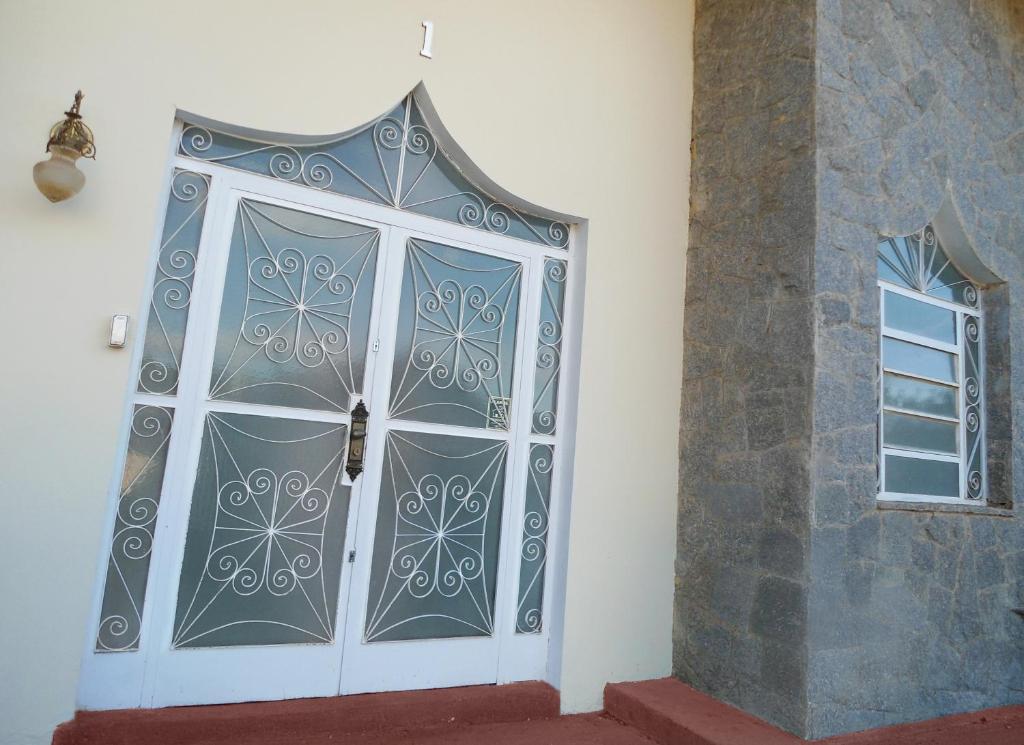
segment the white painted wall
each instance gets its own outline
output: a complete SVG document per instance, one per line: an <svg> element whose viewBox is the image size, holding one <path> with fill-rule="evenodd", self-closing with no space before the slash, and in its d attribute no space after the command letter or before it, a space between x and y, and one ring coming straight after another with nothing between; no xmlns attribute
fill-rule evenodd
<svg viewBox="0 0 1024 745"><path fill-rule="evenodd" d="M670 667L683 279L687 227L693 0L519 0L514 3L431 0L296 0L292 3L213 0L204 3L0 1L0 293L4 320L0 395L0 743L47 743L54 724L71 717L130 354L104 347L110 314L139 308L174 107L261 129L307 133L339 131L378 115L423 78L445 123L475 162L501 185L531 201L590 219L578 445L570 548L562 693L568 711L599 709L604 682L667 675ZM98 160L82 164L89 183L75 200L53 206L34 190L30 167L42 157L47 133L79 86L87 93L82 112L97 135ZM435 21L434 59L418 56L425 17Z"/></svg>

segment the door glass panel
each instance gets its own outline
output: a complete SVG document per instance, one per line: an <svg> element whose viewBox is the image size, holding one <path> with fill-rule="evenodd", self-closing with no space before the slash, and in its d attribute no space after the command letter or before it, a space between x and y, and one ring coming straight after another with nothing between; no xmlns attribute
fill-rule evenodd
<svg viewBox="0 0 1024 745"><path fill-rule="evenodd" d="M883 338L883 363L885 368L950 382L957 382L957 359L955 354L918 345L891 338Z"/></svg>
<svg viewBox="0 0 1024 745"><path fill-rule="evenodd" d="M516 262L412 238L407 247L392 378L390 416L420 421L507 430L510 409L522 265Z"/></svg>
<svg viewBox="0 0 1024 745"><path fill-rule="evenodd" d="M884 442L885 446L952 454L957 454L957 427L956 423L913 416L886 411L883 416L884 424Z"/></svg>
<svg viewBox="0 0 1024 745"><path fill-rule="evenodd" d="M562 343L564 302L566 285L566 262L548 258L544 263L536 361L532 432L552 435L555 431Z"/></svg>
<svg viewBox="0 0 1024 745"><path fill-rule="evenodd" d="M529 474L527 481L525 508L520 554L520 570L516 625L516 633L538 633L542 630L543 604L553 462L553 445L535 444L530 447Z"/></svg>
<svg viewBox="0 0 1024 745"><path fill-rule="evenodd" d="M153 282L137 391L145 393L175 395L177 388L194 277L210 184L208 176L183 170L175 170L172 177L156 270Z"/></svg>
<svg viewBox="0 0 1024 745"><path fill-rule="evenodd" d="M125 651L139 649L142 612L145 599L155 526L163 479L174 412L171 408L136 405L133 411L128 447L117 505L112 543L108 561L100 623L95 644L96 651Z"/></svg>
<svg viewBox="0 0 1024 745"><path fill-rule="evenodd" d="M893 493L914 494L934 496L959 497L959 464L955 462L919 459L892 455L886 455L886 480L885 491Z"/></svg>
<svg viewBox="0 0 1024 745"><path fill-rule="evenodd" d="M309 643L333 642L350 487L340 486L346 425L238 414L209 413L206 420L192 502L178 594L173 644L174 648Z"/></svg>
<svg viewBox="0 0 1024 745"><path fill-rule="evenodd" d="M886 292L884 306L884 324L890 328L914 334L950 344L956 344L956 315L953 311L891 292Z"/></svg>
<svg viewBox="0 0 1024 745"><path fill-rule="evenodd" d="M350 394L362 391L379 239L379 230L331 218L244 199L239 203L231 245L210 387L210 398L252 403L346 412L351 407Z"/></svg>
<svg viewBox="0 0 1024 745"><path fill-rule="evenodd" d="M884 402L887 406L946 417L957 417L957 390L953 387L941 385L888 373L884 373Z"/></svg>
<svg viewBox="0 0 1024 745"><path fill-rule="evenodd" d="M387 434L370 577L365 638L367 642L491 635L504 486L507 445L504 441L393 431Z"/></svg>

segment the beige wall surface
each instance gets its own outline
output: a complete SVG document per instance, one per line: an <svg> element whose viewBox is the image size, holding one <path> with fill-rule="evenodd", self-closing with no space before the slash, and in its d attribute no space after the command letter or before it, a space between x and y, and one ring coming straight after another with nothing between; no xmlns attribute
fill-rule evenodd
<svg viewBox="0 0 1024 745"><path fill-rule="evenodd" d="M605 681L665 676L670 668L683 277L687 225L693 0L521 0L509 3L431 0L161 3L0 0L0 297L5 320L0 381L0 575L0 743L47 743L54 724L72 716L131 353L104 347L111 313L137 311L159 206L174 107L254 128L301 133L326 133L356 126L386 110L422 79L449 130L474 161L500 185L532 202L590 219L579 420L567 587L562 696L566 711L597 709ZM87 93L82 111L97 135L98 159L81 164L89 183L75 200L53 206L34 190L30 168L41 158L47 132L79 86ZM423 18L435 22L434 59L419 57Z"/></svg>

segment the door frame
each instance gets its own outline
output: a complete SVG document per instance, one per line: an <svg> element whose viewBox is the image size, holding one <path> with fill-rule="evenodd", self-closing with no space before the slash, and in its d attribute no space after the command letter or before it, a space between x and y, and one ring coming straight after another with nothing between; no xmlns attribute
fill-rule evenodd
<svg viewBox="0 0 1024 745"><path fill-rule="evenodd" d="M137 394L136 386L171 181L175 168L207 175L211 181L200 245L208 248L219 234L229 236L235 214L227 214L225 198L235 188L259 199L278 200L381 226L381 267L389 232L410 230L439 242L457 242L523 257L524 265L541 266L546 258L560 259L570 265L565 293L556 435L532 435L527 427L520 453L509 452L507 480L521 485L530 444L554 444L556 448L551 493L544 594L544 625L538 634L517 634L514 629L514 610L500 618L495 607L495 636L501 638L496 677L498 683L542 678L557 688L560 682L564 623L564 605L578 400L587 223L573 218L567 249L554 248L240 170L178 155L176 151L183 125L178 119L173 129L146 278L140 303L117 454L113 465L103 537L93 591L93 607L86 633L78 693L78 707L86 709L128 708L153 706L154 658L161 654L154 637L153 601L144 603L140 647L137 651L96 653L94 649L133 407L145 394ZM167 524L176 510L162 502L154 538L154 553L149 568L148 600L160 585L160 577L168 577L167 557L176 542L169 539ZM517 597L520 562L509 560L508 546L519 545L523 499L520 495L517 514L505 517L499 572L508 597ZM201 250L193 292L209 298L211 250ZM517 390L523 410L533 398L534 365L523 365ZM535 317L540 302L531 302L542 272L534 272L524 303L531 313L525 324ZM353 572L343 567L339 614L347 610ZM171 460L182 456L181 430L172 430L167 474L172 473ZM197 323L216 325L220 314L208 308L204 319L194 319L190 311L188 338ZM346 638L334 641L348 647L352 623L341 617L336 628ZM360 528L351 524L358 509L350 509L346 555ZM537 329L526 327L524 342L535 345ZM522 361L532 362L531 347L525 346ZM152 403L169 404L159 396L151 396ZM377 289L387 284L389 277L380 277ZM174 493L191 494L190 483L184 493L179 485ZM376 323L383 317L380 309L375 308ZM190 405L181 391L177 401ZM504 633L497 626L503 623L511 625ZM381 337L371 326L371 339ZM352 502L357 503L357 489L352 490ZM350 616L362 618L365 608Z"/></svg>

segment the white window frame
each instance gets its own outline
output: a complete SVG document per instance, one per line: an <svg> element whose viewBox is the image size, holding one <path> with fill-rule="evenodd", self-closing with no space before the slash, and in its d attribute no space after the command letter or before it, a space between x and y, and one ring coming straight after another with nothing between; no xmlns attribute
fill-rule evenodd
<svg viewBox="0 0 1024 745"><path fill-rule="evenodd" d="M878 499L882 501L916 502L977 505L987 503L985 430L985 367L984 322L982 310L947 301L879 279L879 357L877 431L879 464ZM959 497L954 497L886 491L886 459L888 455L927 460L958 463L959 473ZM980 335L978 360L980 389L977 407L980 419L979 432L981 452L980 465L982 484L978 498L968 498L967 434L963 419L966 406L963 385L965 377L965 358L964 323L967 316L977 320ZM955 312L956 322L956 344L950 344L889 327L885 323L885 292L902 295L917 301ZM934 421L956 422L958 451L956 455L888 446L884 441L884 416L886 411L906 414ZM887 372L916 380L941 384L957 389L957 418L952 418L906 410L884 405L884 380ZM885 367L884 342L887 337L956 355L957 379L955 384Z"/></svg>

